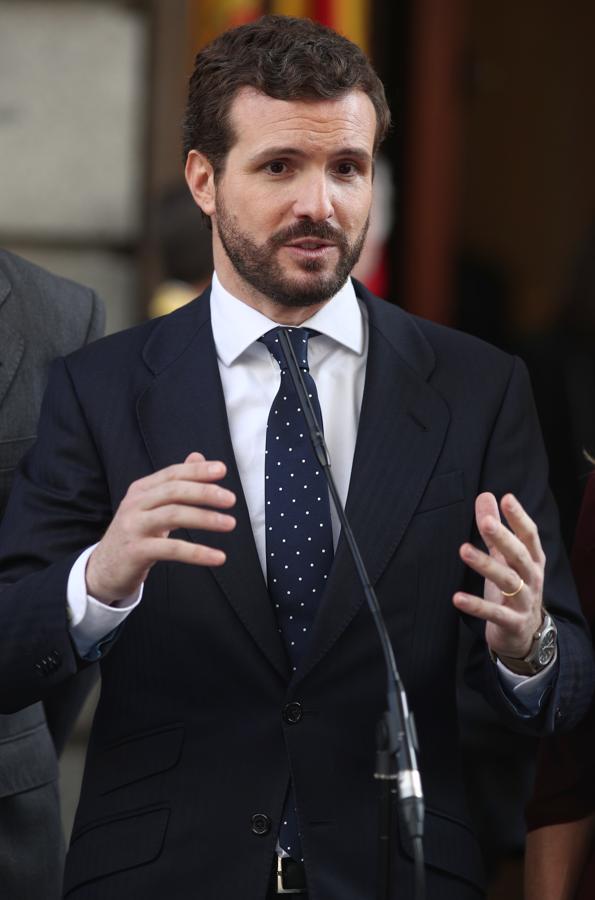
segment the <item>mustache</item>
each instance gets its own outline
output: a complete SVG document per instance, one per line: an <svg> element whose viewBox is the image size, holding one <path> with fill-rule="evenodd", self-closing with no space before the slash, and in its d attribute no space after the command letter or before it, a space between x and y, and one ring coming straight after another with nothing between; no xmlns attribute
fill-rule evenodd
<svg viewBox="0 0 595 900"><path fill-rule="evenodd" d="M305 220L306 221L296 223L274 234L269 240L269 245L274 249L280 247L289 242L302 238L316 238L334 243L341 249L347 248L348 244L343 231L339 230L325 222L316 222Z"/></svg>

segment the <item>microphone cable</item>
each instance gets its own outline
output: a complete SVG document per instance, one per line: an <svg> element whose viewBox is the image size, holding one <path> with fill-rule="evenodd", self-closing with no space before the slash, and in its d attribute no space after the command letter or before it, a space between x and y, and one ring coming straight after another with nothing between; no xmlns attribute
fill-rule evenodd
<svg viewBox="0 0 595 900"><path fill-rule="evenodd" d="M330 470L331 462L322 431L318 423L290 340L285 327L279 329L279 341L284 354L292 381L298 395L316 457L326 476L329 492L352 556L358 576L377 630L387 670L387 708L378 728L375 778L381 782L381 823L384 819L384 832L381 824L381 844L385 849L380 858L380 900L389 900L390 894L389 834L390 830L391 796L398 792L402 824L412 845L415 873L415 900L425 900L425 870L423 853L424 799L417 759L418 744L413 715L409 709L405 692L397 667L391 642L375 591L372 586Z"/></svg>

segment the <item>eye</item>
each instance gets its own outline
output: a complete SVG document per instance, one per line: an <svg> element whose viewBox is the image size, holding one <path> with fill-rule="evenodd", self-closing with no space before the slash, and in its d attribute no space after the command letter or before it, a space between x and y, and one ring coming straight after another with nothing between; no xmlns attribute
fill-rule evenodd
<svg viewBox="0 0 595 900"><path fill-rule="evenodd" d="M349 161L341 161L336 166L336 170L339 175L344 177L348 177L353 176L359 173L360 167L356 163Z"/></svg>
<svg viewBox="0 0 595 900"><path fill-rule="evenodd" d="M273 175L281 175L287 173L287 166L285 162L278 160L273 160L264 167L266 171Z"/></svg>

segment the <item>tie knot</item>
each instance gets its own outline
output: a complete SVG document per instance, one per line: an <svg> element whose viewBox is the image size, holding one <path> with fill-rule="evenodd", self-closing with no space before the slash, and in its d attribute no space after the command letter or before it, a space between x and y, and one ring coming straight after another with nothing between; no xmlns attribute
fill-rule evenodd
<svg viewBox="0 0 595 900"><path fill-rule="evenodd" d="M290 341L299 366L303 370L309 371L308 358L308 338L317 334L318 332L305 328L292 327L283 329L286 333ZM276 360L282 371L286 371L288 367L279 337L280 327L272 329L262 336L259 340L262 341Z"/></svg>

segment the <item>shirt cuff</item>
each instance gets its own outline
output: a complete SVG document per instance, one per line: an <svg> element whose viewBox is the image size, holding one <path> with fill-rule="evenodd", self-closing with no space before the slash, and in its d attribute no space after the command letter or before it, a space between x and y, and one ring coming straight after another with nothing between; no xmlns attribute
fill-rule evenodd
<svg viewBox="0 0 595 900"><path fill-rule="evenodd" d="M526 715L535 716L540 710L543 699L553 681L557 668L557 649L554 657L542 670L534 675L522 675L512 672L497 658L496 663L499 679L503 689L508 698L514 706Z"/></svg>
<svg viewBox="0 0 595 900"><path fill-rule="evenodd" d="M143 590L142 584L134 595L110 604L87 594L85 576L87 562L97 543L82 552L71 569L67 585L67 611L70 633L78 653L83 658L96 659L100 656L99 645L106 643L106 638L111 636L141 601Z"/></svg>

